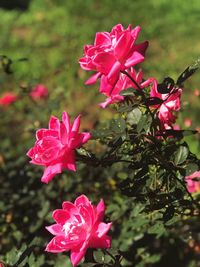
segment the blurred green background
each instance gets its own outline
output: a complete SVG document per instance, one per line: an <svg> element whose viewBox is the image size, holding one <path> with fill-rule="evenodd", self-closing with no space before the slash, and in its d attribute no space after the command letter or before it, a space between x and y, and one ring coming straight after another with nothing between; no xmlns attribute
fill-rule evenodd
<svg viewBox="0 0 200 267"><path fill-rule="evenodd" d="M41 175L40 168L27 166L26 152L34 143L36 129L47 126L50 114L60 116L64 109L74 118L78 113L83 113L82 128L90 131L100 119L102 121L112 116L112 110L99 110L98 103L104 99L98 92L98 84L88 87L83 84L90 74L80 69L78 59L82 56L84 44L93 43L96 31L110 31L115 24L122 23L125 27L129 24L142 26L140 40L149 40L150 44L145 61L142 66L146 78L154 76L161 82L165 76L169 76L176 79L182 71L200 56L200 0L176 0L172 1L164 0L114 0L83 0L34 0L28 1L18 0L0 0L0 55L5 55L13 60L12 68L13 74L6 74L1 67L0 80L0 92L13 91L19 95L19 100L8 108L0 108L0 136L1 140L0 153L0 166L3 170L1 177L2 182L0 206L1 214L1 222L5 225L1 228L0 237L1 241L0 250L4 254L11 249L13 243L28 239L24 234L25 229L29 227L32 215L31 211L23 217L24 226L20 228L20 214L15 215L15 209L28 209L31 198L25 198L27 192L33 197L39 213L40 207L37 197L40 196L40 201L44 203L47 196L54 201L53 207L61 203L61 195L55 203L56 194L50 196L51 187L54 186L54 194L62 186L67 184L65 191L71 196L68 190L75 185L66 178L57 187L53 185L47 188L36 185ZM195 89L200 89L200 73L197 72L185 85L183 92L183 111L179 116L178 123L184 128L184 118L192 118L192 128L200 127L199 113L200 111L199 98L193 94ZM49 88L49 99L37 102L32 101L28 96L31 87L39 83L43 84ZM199 144L198 135L189 139L191 148L194 152L199 154ZM42 214L36 215L42 219L52 208L48 203ZM44 224L43 220L38 227L32 229L32 234ZM75 183L79 185L78 192L82 192L79 178ZM86 177L87 173L82 171L82 180ZM27 61L17 61L21 58L27 58ZM20 192L19 184L23 184ZM98 180L95 187L99 187ZM24 198L24 202L17 201Z"/></svg>
<svg viewBox="0 0 200 267"><path fill-rule="evenodd" d="M1 91L13 90L21 94L25 92L19 86L31 86L38 83L43 83L49 88L50 96L45 113L45 122L50 113L58 114L65 109L71 114L84 113L89 121L86 126L91 127L97 118L107 116L107 112L97 109L97 103L104 98L98 94L98 84L91 87L84 86L84 81L89 77L89 73L81 70L78 64L78 59L82 56L84 44L93 43L96 31L110 31L115 24L121 23L126 27L130 22L133 26L141 25L142 29L139 40L149 40L150 44L147 54L146 60L142 65L145 77L154 76L161 82L164 77L169 76L176 79L180 73L200 55L200 43L199 39L200 25L200 2L196 0L176 0L172 2L165 0L153 0L141 1L119 0L113 1L107 0L97 1L87 0L83 1L79 0L72 1L62 0L34 0L30 1L16 0L11 1L1 0L0 5L5 8L0 10L1 22L0 21L1 38L0 49L2 54L7 56L14 60L21 58L28 58L28 61L13 64L14 75L0 75ZM193 128L200 126L199 117L199 99L193 95L194 89L198 89L200 82L200 76L198 72L186 85L183 96L185 113L180 119L179 124L183 125L183 118L193 117Z"/></svg>

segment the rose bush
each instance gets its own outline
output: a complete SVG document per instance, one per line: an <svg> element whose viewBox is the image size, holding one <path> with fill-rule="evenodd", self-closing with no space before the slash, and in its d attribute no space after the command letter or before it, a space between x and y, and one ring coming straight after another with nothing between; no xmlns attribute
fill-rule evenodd
<svg viewBox="0 0 200 267"><path fill-rule="evenodd" d="M108 98L100 105L105 108L114 104L114 118L105 123L95 122L96 128L91 132L79 132L80 126L80 115L71 124L68 113L63 112L61 123L57 117L51 116L48 129L39 127L38 121L34 122L34 128L40 128L36 134L36 144L26 153L31 159L31 163L45 167L42 182L47 183L53 179L56 174L62 173L62 178L55 183L44 185L43 192L34 175L31 178L29 169L26 173L31 185L29 200L34 200L33 194L37 194L42 200L37 206L37 224L32 226L32 236L44 235L44 225L51 222L49 215L50 209L56 208L52 215L55 224L46 227L49 232L55 236L47 245L45 250L52 253L69 252L72 264L76 266L85 258L82 266L102 267L155 266L165 266L168 258L167 264L173 266L174 262L172 254L176 256L175 264L179 266L192 266L199 262L196 256L197 245L199 241L199 216L200 212L199 185L199 177L200 161L197 156L192 153L184 137L196 133L196 131L183 129L177 125L178 113L181 109L181 95L184 91L184 82L200 67L199 60L189 67L175 80L168 76L160 83L156 77L145 78L144 70L137 68L137 64L143 62L148 43L135 44L140 31L140 27L132 28L131 24L126 29L119 23L109 32L97 33L94 44L85 46L84 55L79 62L82 68L87 71L91 70L96 72L87 82L87 84L95 83L100 77L100 92ZM54 264L57 260L57 256L44 255L44 239L40 239L40 246L33 239L14 262L14 266L33 262L33 257L30 251L35 255L41 253L43 258L42 266ZM101 198L108 202L106 215L104 220L105 207L102 199L97 206L92 205L86 195L95 200ZM81 195L73 203L69 201L63 202L63 196L68 195L70 201L79 191ZM63 173L66 169L76 171L76 162L80 164L80 173ZM82 146L92 137L92 141L88 143L87 148ZM70 264L66 257L61 264ZM107 234L112 224L112 234ZM6 217L8 221L12 219L10 215ZM57 209L62 202L62 209ZM181 249L181 257L177 251ZM27 192L27 188L22 193ZM104 223L108 221L113 223Z"/></svg>

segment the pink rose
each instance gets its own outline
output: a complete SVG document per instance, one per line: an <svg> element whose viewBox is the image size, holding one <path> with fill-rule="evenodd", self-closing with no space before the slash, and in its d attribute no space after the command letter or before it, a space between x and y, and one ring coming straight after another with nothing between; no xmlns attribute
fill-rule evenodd
<svg viewBox="0 0 200 267"><path fill-rule="evenodd" d="M74 204L68 201L62 203L62 209L55 210L52 216L56 223L50 226L46 227L49 232L55 236L48 244L46 248L46 251L54 253L57 253L71 250L71 261L74 267L81 261L85 254L88 248L110 248L111 238L107 234L111 227L113 223L104 223L103 221L105 209L104 201L102 199L97 206L93 206L85 195L81 195L75 200Z"/></svg>
<svg viewBox="0 0 200 267"><path fill-rule="evenodd" d="M46 98L48 95L48 90L43 84L39 84L35 86L30 93L31 98L35 100L42 99L42 98Z"/></svg>
<svg viewBox="0 0 200 267"><path fill-rule="evenodd" d="M101 80L100 91L102 93L107 96L107 100L99 105L104 109L107 105L111 104L125 100L124 99L124 97L120 95L120 92L126 89L131 88L138 90L138 87L131 80L126 74L121 73L119 77L119 79L114 87L114 88L109 84L107 80L107 76L102 76ZM142 76L143 76L142 70L140 70L137 74L133 67L127 72L140 87L142 89L148 86L152 83L152 78L147 79L149 80L144 81Z"/></svg>
<svg viewBox="0 0 200 267"><path fill-rule="evenodd" d="M156 105L155 108L158 108L158 116L160 120L161 124L164 129L171 128L173 123L175 123L176 119L176 118L173 113L173 111L177 111L180 110L181 103L180 100L182 89L178 88L173 88L169 94L160 94L157 89L157 82L155 78L154 81L152 88L151 86L151 89L150 96L159 98L164 101L163 102L161 105Z"/></svg>
<svg viewBox="0 0 200 267"><path fill-rule="evenodd" d="M68 169L76 172L75 153L75 149L78 148L89 140L91 137L90 133L83 132L79 134L80 120L80 115L75 119L74 123L70 124L70 120L68 114L63 111L61 123L55 116L51 116L49 123L49 129L39 129L36 133L36 142L33 148L30 149L27 154L31 159L31 163L39 165L45 166L45 170L41 180L45 183L48 183L56 174L61 173L63 169Z"/></svg>
<svg viewBox="0 0 200 267"><path fill-rule="evenodd" d="M110 33L108 32L100 32L96 33L96 37L93 45L86 45L84 48L84 57L79 60L80 65L83 69L88 71L91 70L98 72L92 76L85 84L91 84L96 82L98 78L104 75L107 77L107 81L110 85L110 86L114 87L119 78L120 71L125 70L143 61L144 59L145 52L148 46L148 42L144 42L136 45L135 43L138 37L141 28L138 26L133 29L130 24L127 29L124 29L122 25L118 24L119 25L114 26Z"/></svg>
<svg viewBox="0 0 200 267"><path fill-rule="evenodd" d="M4 106L8 106L13 103L17 100L17 95L15 93L11 92L7 92L3 94L0 99L0 105Z"/></svg>
<svg viewBox="0 0 200 267"><path fill-rule="evenodd" d="M200 179L199 180L199 181L192 180L195 178L200 178L200 173L200 171L197 171L195 172L194 173L190 175L185 177L185 180L187 184L187 188L190 193L200 192Z"/></svg>

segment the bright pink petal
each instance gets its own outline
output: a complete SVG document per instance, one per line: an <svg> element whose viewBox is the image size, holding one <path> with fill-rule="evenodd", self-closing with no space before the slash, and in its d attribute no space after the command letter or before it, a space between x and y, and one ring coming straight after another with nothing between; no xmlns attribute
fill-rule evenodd
<svg viewBox="0 0 200 267"><path fill-rule="evenodd" d="M74 203L76 205L74 206L85 205L91 205L91 203L88 198L84 195L80 195L82 196L77 197Z"/></svg>
<svg viewBox="0 0 200 267"><path fill-rule="evenodd" d="M101 75L101 73L99 72L95 74L90 77L85 83L87 85L89 85L94 84Z"/></svg>
<svg viewBox="0 0 200 267"><path fill-rule="evenodd" d="M150 78L140 84L140 87L143 88L147 87L152 84L153 81L152 78Z"/></svg>
<svg viewBox="0 0 200 267"><path fill-rule="evenodd" d="M71 127L70 124L70 119L67 113L68 112L63 112L62 115L62 121L64 124L66 128L67 133L69 133Z"/></svg>
<svg viewBox="0 0 200 267"><path fill-rule="evenodd" d="M75 141L74 139L73 146L74 148L78 148L88 141L91 137L91 134L86 132L85 132L78 134L77 138L76 139Z"/></svg>
<svg viewBox="0 0 200 267"><path fill-rule="evenodd" d="M97 236L100 238L106 234L110 229L112 225L112 223L104 223L102 222L98 224L98 227L96 231Z"/></svg>
<svg viewBox="0 0 200 267"><path fill-rule="evenodd" d="M69 150L63 158L63 168L66 169L73 171L76 171L75 153L74 150Z"/></svg>
<svg viewBox="0 0 200 267"><path fill-rule="evenodd" d="M133 41L134 43L137 39L141 30L141 27L140 26L136 26L131 32L131 34L133 38Z"/></svg>
<svg viewBox="0 0 200 267"><path fill-rule="evenodd" d="M50 118L49 125L49 129L54 130L59 130L59 126L60 122L59 122L58 118L54 117L56 116L51 116Z"/></svg>
<svg viewBox="0 0 200 267"><path fill-rule="evenodd" d="M109 105L112 104L112 99L111 98L107 98L105 101L99 104L101 108L105 108Z"/></svg>
<svg viewBox="0 0 200 267"><path fill-rule="evenodd" d="M68 138L69 140L67 130L65 125L62 121L60 124L59 134L59 138L62 144L64 145L68 143Z"/></svg>
<svg viewBox="0 0 200 267"><path fill-rule="evenodd" d="M39 140L40 140L45 137L50 136L54 137L58 137L58 132L56 130L42 129L44 128L37 130L36 133L36 139Z"/></svg>
<svg viewBox="0 0 200 267"><path fill-rule="evenodd" d="M120 72L122 65L119 61L116 61L114 65L113 63L113 65L107 77L108 77L108 82L112 84L114 86L118 80L119 78Z"/></svg>
<svg viewBox="0 0 200 267"><path fill-rule="evenodd" d="M108 74L111 69L113 65L116 61L116 59L112 53L104 52L100 52L102 53L97 54L95 58L94 59L94 63L96 66L97 70L103 74Z"/></svg>
<svg viewBox="0 0 200 267"><path fill-rule="evenodd" d="M144 60L144 56L143 56L139 53L136 51L131 55L133 56L129 57L125 64L125 67L128 68L132 67L139 63L140 63Z"/></svg>
<svg viewBox="0 0 200 267"><path fill-rule="evenodd" d="M47 183L52 180L55 175L62 172L62 165L61 163L57 163L57 164L50 166L47 167L44 171L44 173L41 179L42 182Z"/></svg>
<svg viewBox="0 0 200 267"><path fill-rule="evenodd" d="M80 127L80 121L81 115L79 115L74 121L73 125L72 126L71 132L78 132Z"/></svg>
<svg viewBox="0 0 200 267"><path fill-rule="evenodd" d="M70 217L70 215L68 211L62 209L58 209L54 211L52 215L53 219L55 220L57 224L64 225L66 222Z"/></svg>
<svg viewBox="0 0 200 267"><path fill-rule="evenodd" d="M113 89L113 85L108 82L108 76L102 75L100 83L100 92L104 94L109 97Z"/></svg>
<svg viewBox="0 0 200 267"><path fill-rule="evenodd" d="M33 148L29 149L26 155L31 158L33 157L35 153L34 152L34 146Z"/></svg>
<svg viewBox="0 0 200 267"><path fill-rule="evenodd" d="M97 32L96 35L94 44L95 46L99 45L103 46L101 45L105 45L107 46L111 45L111 40L110 36L108 32Z"/></svg>
<svg viewBox="0 0 200 267"><path fill-rule="evenodd" d="M78 213L78 210L76 206L72 203L68 201L64 201L66 202L63 202L62 207L63 209L70 213L74 213L72 214L77 213Z"/></svg>
<svg viewBox="0 0 200 267"><path fill-rule="evenodd" d="M132 37L130 33L131 32L124 32L120 37L116 44L114 48L114 53L117 59L121 61L125 61L126 59L127 54L128 54L132 44Z"/></svg>
<svg viewBox="0 0 200 267"><path fill-rule="evenodd" d="M190 175L185 177L187 179L200 178L200 171L198 171L194 172L194 173Z"/></svg>
<svg viewBox="0 0 200 267"><path fill-rule="evenodd" d="M103 199L101 199L96 208L98 221L102 221L104 217L105 209L105 204Z"/></svg>
<svg viewBox="0 0 200 267"><path fill-rule="evenodd" d="M104 237L99 238L95 237L97 238L94 237L90 240L89 245L90 248L105 248L107 249L111 247L111 237L110 237L106 235L102 236Z"/></svg>
<svg viewBox="0 0 200 267"><path fill-rule="evenodd" d="M82 251L76 250L71 250L70 258L73 265L73 266L77 266L79 263L83 258L84 257L87 250L87 248L83 249Z"/></svg>
<svg viewBox="0 0 200 267"><path fill-rule="evenodd" d="M57 235L62 236L60 235L64 235L63 228L60 224L55 224L45 227L50 233L56 236Z"/></svg>
<svg viewBox="0 0 200 267"><path fill-rule="evenodd" d="M71 249L73 243L74 246L74 242L73 241L71 242L64 237L66 236L55 236L47 245L46 249L44 250L52 253L57 253L66 251L70 249Z"/></svg>

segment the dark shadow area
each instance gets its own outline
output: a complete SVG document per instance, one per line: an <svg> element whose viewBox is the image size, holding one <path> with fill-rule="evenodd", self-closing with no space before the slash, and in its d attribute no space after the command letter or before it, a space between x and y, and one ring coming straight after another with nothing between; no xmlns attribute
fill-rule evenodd
<svg viewBox="0 0 200 267"><path fill-rule="evenodd" d="M0 0L0 8L8 9L9 10L16 9L21 10L23 11L28 9L30 2L30 0Z"/></svg>

